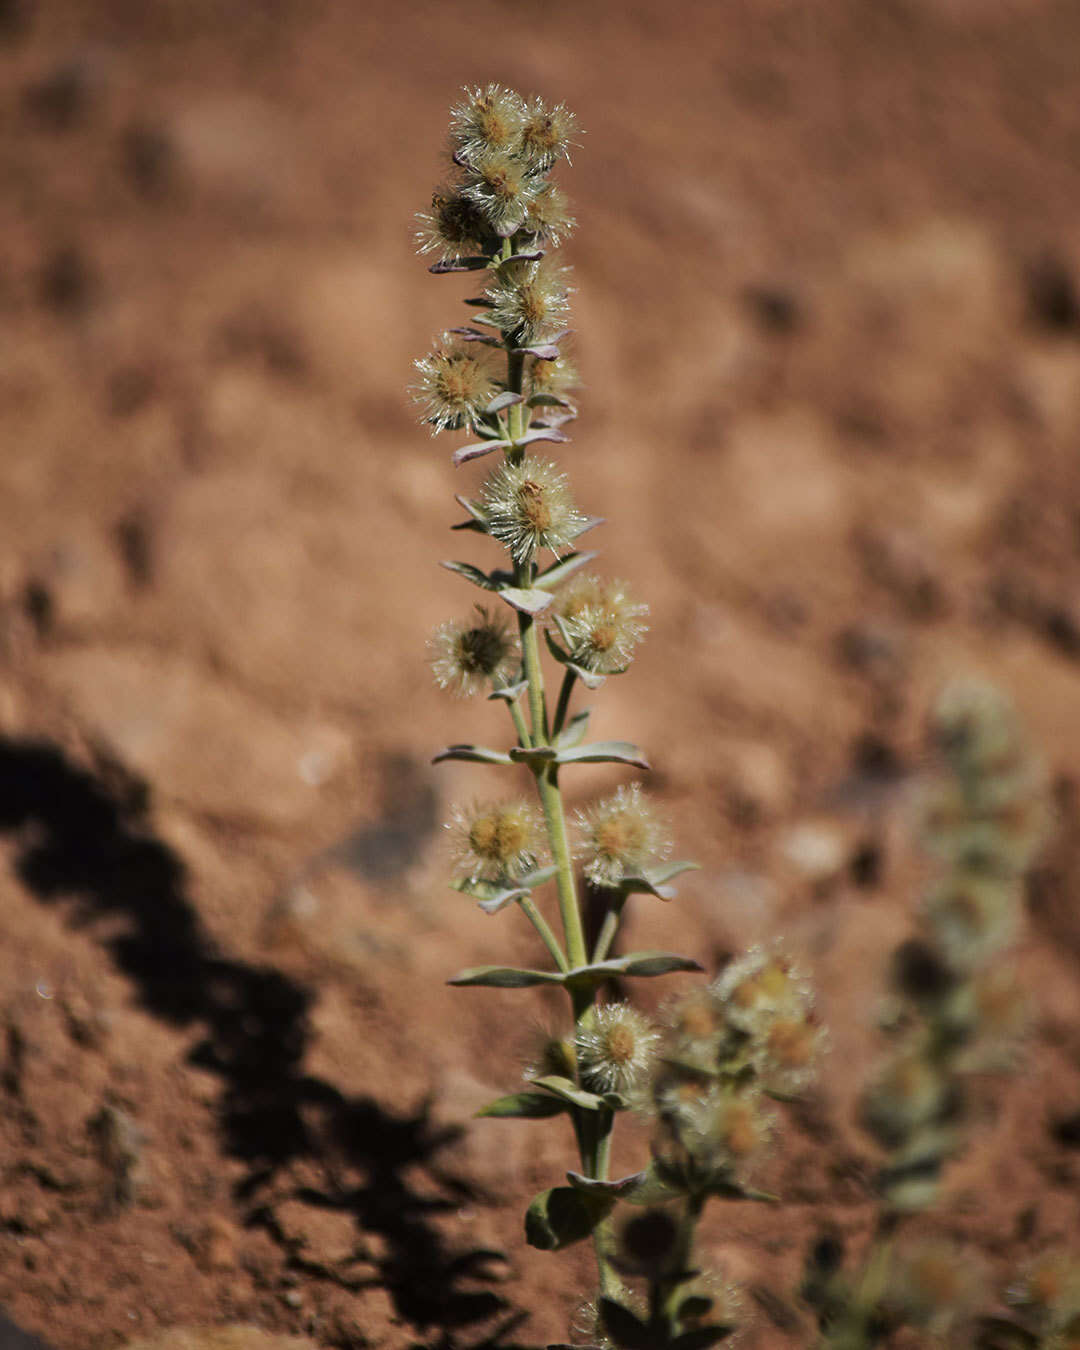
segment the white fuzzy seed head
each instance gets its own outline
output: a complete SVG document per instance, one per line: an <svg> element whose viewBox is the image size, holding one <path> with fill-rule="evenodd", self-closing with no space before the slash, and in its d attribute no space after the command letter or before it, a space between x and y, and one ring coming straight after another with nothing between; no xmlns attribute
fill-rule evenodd
<svg viewBox="0 0 1080 1350"><path fill-rule="evenodd" d="M555 553L570 546L586 522L573 503L566 477L550 462L526 456L519 462L505 461L486 479L481 491L481 503L491 535L508 549L515 562L523 564L532 561L541 549L547 548Z"/></svg>
<svg viewBox="0 0 1080 1350"><path fill-rule="evenodd" d="M615 887L628 875L640 873L643 868L666 857L672 848L664 826L659 820L637 784L619 787L613 795L577 813L575 822L579 839L576 855L582 863L585 875L595 886Z"/></svg>
<svg viewBox="0 0 1080 1350"><path fill-rule="evenodd" d="M436 681L440 687L458 696L465 697L484 692L492 682L500 683L508 679L516 668L519 657L517 641L505 620L477 605L475 618L468 622L448 621L440 626L428 641L429 658Z"/></svg>
<svg viewBox="0 0 1080 1350"><path fill-rule="evenodd" d="M593 1091L627 1094L640 1087L648 1077L661 1034L645 1016L626 1003L616 1003L597 1008L591 1025L579 1030L576 1040L577 1056L583 1082Z"/></svg>

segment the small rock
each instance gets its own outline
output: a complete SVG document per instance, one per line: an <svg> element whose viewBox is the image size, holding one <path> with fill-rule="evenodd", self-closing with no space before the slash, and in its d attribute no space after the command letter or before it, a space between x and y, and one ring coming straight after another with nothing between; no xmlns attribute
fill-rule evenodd
<svg viewBox="0 0 1080 1350"><path fill-rule="evenodd" d="M827 823L807 821L793 827L784 834L780 842L780 850L784 858L812 883L821 884L835 879L845 870L848 857L847 843L841 831Z"/></svg>

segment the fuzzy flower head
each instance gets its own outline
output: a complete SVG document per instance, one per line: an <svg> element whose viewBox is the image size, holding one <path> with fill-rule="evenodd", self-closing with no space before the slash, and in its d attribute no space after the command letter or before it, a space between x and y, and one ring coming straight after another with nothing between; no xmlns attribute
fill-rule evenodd
<svg viewBox="0 0 1080 1350"><path fill-rule="evenodd" d="M414 388L415 401L423 410L423 420L433 426L433 433L470 427L497 392L487 361L444 337L430 355L413 362L420 376Z"/></svg>
<svg viewBox="0 0 1080 1350"><path fill-rule="evenodd" d="M648 606L632 600L624 583L617 580L604 580L592 575L574 578L558 600L557 612L562 622L562 633L570 648L571 660L594 674L604 675L622 673L630 664L637 644L648 630L643 620L648 614Z"/></svg>
<svg viewBox="0 0 1080 1350"><path fill-rule="evenodd" d="M1015 936L1020 918L1020 898L1015 880L962 871L949 875L931 889L924 900L924 916L934 944L954 971L972 971L1010 944Z"/></svg>
<svg viewBox="0 0 1080 1350"><path fill-rule="evenodd" d="M417 213L416 247L421 254L436 254L443 261L485 248L491 231L478 207L457 187L439 189L433 194L430 211Z"/></svg>
<svg viewBox="0 0 1080 1350"><path fill-rule="evenodd" d="M666 857L670 853L671 845L664 828L643 795L637 783L627 786L620 786L613 795L577 814L576 822L580 837L577 857L584 862L585 876L596 886L616 887L626 876L639 873L647 866Z"/></svg>
<svg viewBox="0 0 1080 1350"><path fill-rule="evenodd" d="M1021 751L1019 731L1014 710L1009 700L989 683L971 678L956 680L943 690L932 713L930 730L932 739L946 755L956 772L961 775L994 773L1011 768Z"/></svg>
<svg viewBox="0 0 1080 1350"><path fill-rule="evenodd" d="M487 289L486 296L491 305L490 318L520 345L528 345L544 339L563 326L569 313L569 289L567 285L567 269L542 258L536 261L512 263L500 268L497 281Z"/></svg>
<svg viewBox="0 0 1080 1350"><path fill-rule="evenodd" d="M570 235L577 223L570 213L568 201L564 193L554 184L546 183L532 197L524 223L524 230L538 241L557 248Z"/></svg>
<svg viewBox="0 0 1080 1350"><path fill-rule="evenodd" d="M520 136L522 156L537 170L546 171L560 158L570 159L570 151L578 130L575 116L561 103L549 108L539 97L533 97L524 105Z"/></svg>
<svg viewBox="0 0 1080 1350"><path fill-rule="evenodd" d="M470 164L489 150L511 154L521 151L523 130L526 122L526 106L520 95L493 82L486 86L463 90L464 98L452 108L450 116L450 137L452 150L459 160Z"/></svg>
<svg viewBox="0 0 1080 1350"><path fill-rule="evenodd" d="M660 1127L653 1146L658 1168L666 1181L690 1189L712 1180L743 1176L768 1145L775 1119L764 1109L760 1094L751 1088L740 1088L711 1077L699 1077L671 1066L660 1073L653 1086L654 1104Z"/></svg>
<svg viewBox="0 0 1080 1350"><path fill-rule="evenodd" d="M861 1112L863 1123L870 1133L886 1147L893 1148L903 1145L919 1130L933 1123L942 1113L947 1101L948 1085L940 1070L919 1054L911 1051L902 1053L886 1065L869 1087L862 1099Z"/></svg>
<svg viewBox="0 0 1080 1350"><path fill-rule="evenodd" d="M535 867L543 848L543 828L536 809L524 802L516 801L505 803L477 803L466 808L454 807L448 827L451 833L457 872L471 882L482 881L497 882L517 880Z"/></svg>
<svg viewBox="0 0 1080 1350"><path fill-rule="evenodd" d="M522 226L541 185L527 170L517 158L503 150L491 148L483 151L470 161L464 177L463 196L477 208L492 231L500 237L508 237Z"/></svg>
<svg viewBox="0 0 1080 1350"><path fill-rule="evenodd" d="M517 464L507 459L484 482L481 493L481 507L485 514L491 535L508 549L515 562L522 564L532 561L540 549L547 548L557 554L559 550L570 546L586 522L574 505L565 477L552 463L525 455Z"/></svg>
<svg viewBox="0 0 1080 1350"><path fill-rule="evenodd" d="M578 386L579 382L578 372L573 362L561 355L554 360L543 360L534 357L530 358L526 378L528 395L546 397L565 401Z"/></svg>
<svg viewBox="0 0 1080 1350"><path fill-rule="evenodd" d="M470 696L484 691L490 682L500 683L508 679L516 667L518 659L518 645L507 624L500 615L489 614L484 608L477 606L475 618L470 622L449 621L439 627L429 641L429 656L436 681L440 687L460 696Z"/></svg>
<svg viewBox="0 0 1080 1350"><path fill-rule="evenodd" d="M591 1023L578 1031L576 1039L577 1059L583 1081L591 1090L602 1093L616 1092L624 1095L639 1087L648 1076L660 1038L660 1033L645 1016L625 1002L597 1007Z"/></svg>
<svg viewBox="0 0 1080 1350"><path fill-rule="evenodd" d="M754 948L728 965L715 983L715 989L725 1006L729 1020L736 1026L751 1035L760 1035L778 1018L802 1018L808 1010L812 1000L810 986L790 960L783 953Z"/></svg>
<svg viewBox="0 0 1080 1350"><path fill-rule="evenodd" d="M818 1064L825 1045L825 1030L812 1014L781 1016L772 1021L754 1046L754 1064L760 1080L767 1091L783 1098L795 1097L806 1091L816 1079Z"/></svg>

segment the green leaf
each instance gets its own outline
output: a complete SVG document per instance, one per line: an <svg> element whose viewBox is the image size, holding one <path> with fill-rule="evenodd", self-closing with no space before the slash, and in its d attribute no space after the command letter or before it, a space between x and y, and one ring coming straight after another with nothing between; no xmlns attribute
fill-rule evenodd
<svg viewBox="0 0 1080 1350"><path fill-rule="evenodd" d="M555 876L558 870L556 865L550 865L529 872L518 878L513 886L503 886L483 879L461 878L450 881L450 888L477 900L487 902L501 896L508 895L512 898L526 895L529 891L545 884Z"/></svg>
<svg viewBox="0 0 1080 1350"><path fill-rule="evenodd" d="M508 754L485 747L466 744L457 744L446 747L433 757L432 764L450 760L458 760L503 765L508 765L513 762Z"/></svg>
<svg viewBox="0 0 1080 1350"><path fill-rule="evenodd" d="M602 1097L581 1088L570 1079L559 1075L548 1075L529 1079L532 1085L544 1089L563 1101L583 1109L596 1111L604 1108L604 1102Z"/></svg>
<svg viewBox="0 0 1080 1350"><path fill-rule="evenodd" d="M732 1335L737 1329L735 1325L715 1324L716 1325L699 1328L683 1333L670 1342L670 1350L706 1350Z"/></svg>
<svg viewBox="0 0 1080 1350"><path fill-rule="evenodd" d="M590 1236L597 1224L607 1216L614 1204L612 1200L582 1194L569 1187L555 1187L542 1192L531 1201L525 1216L525 1233L528 1244L542 1250L559 1250Z"/></svg>
<svg viewBox="0 0 1080 1350"><path fill-rule="evenodd" d="M450 882L452 888L468 895L477 900L480 908L489 914L497 913L510 903L528 895L528 889L520 885L510 886L500 886L494 883L479 880L473 881L467 880Z"/></svg>
<svg viewBox="0 0 1080 1350"><path fill-rule="evenodd" d="M502 599L515 609L530 615L534 615L548 608L554 597L548 592L534 588L530 589L519 588L507 585L492 586Z"/></svg>
<svg viewBox="0 0 1080 1350"><path fill-rule="evenodd" d="M561 973L528 970L505 967L486 966L466 969L446 982L454 986L480 986L498 988L522 988L545 984L562 984L564 978Z"/></svg>
<svg viewBox="0 0 1080 1350"><path fill-rule="evenodd" d="M587 731L590 715L589 710L583 710L573 716L559 736L556 743L559 750L568 749L579 744L583 739Z"/></svg>
<svg viewBox="0 0 1080 1350"><path fill-rule="evenodd" d="M497 1099L476 1113L477 1117L536 1119L555 1116L567 1111L567 1104L557 1097L547 1093L521 1092Z"/></svg>
<svg viewBox="0 0 1080 1350"><path fill-rule="evenodd" d="M650 765L639 748L631 743L622 741L604 741L573 747L559 753L559 764L612 762L625 764L644 769L649 769Z"/></svg>
<svg viewBox="0 0 1080 1350"><path fill-rule="evenodd" d="M446 569L456 573L480 588L487 591L496 591L498 587L495 581L479 568L471 564L458 561L444 560L440 563Z"/></svg>
<svg viewBox="0 0 1080 1350"><path fill-rule="evenodd" d="M627 875L613 888L625 895L637 893L649 894L664 900L673 899L676 893L674 888L664 883L688 870L700 870L700 865L687 859L657 867L643 869L640 873Z"/></svg>
<svg viewBox="0 0 1080 1350"><path fill-rule="evenodd" d="M605 1331L620 1350L658 1350L655 1333L649 1326L623 1305L608 1297L601 1297L598 1302L599 1315Z"/></svg>
<svg viewBox="0 0 1080 1350"><path fill-rule="evenodd" d="M503 700L509 703L515 702L528 687L527 680L523 679L512 684L505 685L492 690L487 696L488 701Z"/></svg>
<svg viewBox="0 0 1080 1350"><path fill-rule="evenodd" d="M543 393L532 394L528 399L526 406L531 409L541 407L557 407L569 409L573 409L573 405L567 400L557 396Z"/></svg>
<svg viewBox="0 0 1080 1350"><path fill-rule="evenodd" d="M584 985L600 983L615 976L653 977L676 972L699 972L703 969L697 961L670 953L658 951L642 951L572 969L563 978L567 985Z"/></svg>
<svg viewBox="0 0 1080 1350"><path fill-rule="evenodd" d="M570 576L598 555L596 551L572 553L549 567L535 579L534 584L538 589L551 589L560 584Z"/></svg>

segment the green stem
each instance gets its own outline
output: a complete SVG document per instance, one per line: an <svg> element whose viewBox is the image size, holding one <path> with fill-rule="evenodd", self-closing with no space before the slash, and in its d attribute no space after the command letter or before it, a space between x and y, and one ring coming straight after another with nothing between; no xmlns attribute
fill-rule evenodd
<svg viewBox="0 0 1080 1350"><path fill-rule="evenodd" d="M565 939L567 955L571 968L585 966L588 961L582 918L579 906L561 793L558 786L557 767L548 765L535 772L553 860L557 868L556 879L558 899ZM575 1021L579 1022L585 1011L592 1006L593 997L590 992L585 1010L576 1013Z"/></svg>
<svg viewBox="0 0 1080 1350"><path fill-rule="evenodd" d="M544 943L560 971L565 973L569 968L566 958L556 936L530 897L523 897L518 902L522 910L530 920Z"/></svg>
<svg viewBox="0 0 1080 1350"><path fill-rule="evenodd" d="M613 942L617 932L626 900L626 896L622 892L617 892L605 917L594 948L592 959L593 963L597 963L607 959Z"/></svg>
<svg viewBox="0 0 1080 1350"><path fill-rule="evenodd" d="M524 748L531 748L532 742L520 708L516 699L512 701L507 700L507 704L520 745Z"/></svg>
<svg viewBox="0 0 1080 1350"><path fill-rule="evenodd" d="M564 726L571 696L576 677L575 673L567 667L564 674L557 705L553 725L553 737L558 737Z"/></svg>

